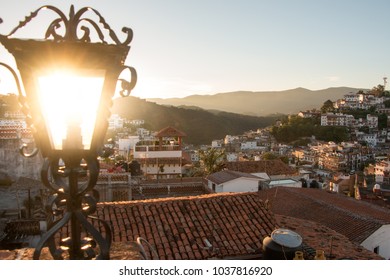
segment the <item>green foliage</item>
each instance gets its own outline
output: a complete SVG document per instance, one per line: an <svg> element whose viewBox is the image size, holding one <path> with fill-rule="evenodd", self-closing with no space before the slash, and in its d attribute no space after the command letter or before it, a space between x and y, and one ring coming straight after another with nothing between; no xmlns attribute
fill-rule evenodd
<svg viewBox="0 0 390 280"><path fill-rule="evenodd" d="M390 97L390 91L386 91L388 90L384 91L384 92L383 96L388 97Z"/></svg>
<svg viewBox="0 0 390 280"><path fill-rule="evenodd" d="M222 170L224 167L226 159L226 154L224 150L212 148L205 151L200 151L200 163L201 171L204 175L208 175Z"/></svg>
<svg viewBox="0 0 390 280"><path fill-rule="evenodd" d="M370 92L376 96L380 97L384 95L385 92L384 87L383 85L379 84L375 87L374 86Z"/></svg>
<svg viewBox="0 0 390 280"><path fill-rule="evenodd" d="M381 129L387 128L387 115L383 113L384 114L379 114L378 117L378 128Z"/></svg>
<svg viewBox="0 0 390 280"><path fill-rule="evenodd" d="M384 102L385 108L390 108L390 100L385 100Z"/></svg>
<svg viewBox="0 0 390 280"><path fill-rule="evenodd" d="M263 160L272 160L279 159L286 164L289 164L289 158L286 156L281 156L277 154L271 152L267 152L263 154L262 157Z"/></svg>
<svg viewBox="0 0 390 280"><path fill-rule="evenodd" d="M303 146L307 146L311 141L311 139L309 138L301 138L297 140L292 142L291 144L295 147Z"/></svg>
<svg viewBox="0 0 390 280"><path fill-rule="evenodd" d="M360 119L358 118L366 119L368 113L369 114L373 114L375 110L375 107L373 110L372 108L367 110L363 109L344 109L343 108L342 113L354 116L355 119Z"/></svg>
<svg viewBox="0 0 390 280"><path fill-rule="evenodd" d="M334 111L333 102L331 100L327 100L327 102L326 100L321 108L321 112L323 113L332 112Z"/></svg>
<svg viewBox="0 0 390 280"><path fill-rule="evenodd" d="M280 127L272 126L271 132L278 142L289 143L293 142L305 137L311 137L313 134L318 140L339 142L348 140L349 136L347 128L343 127L334 127L320 126L319 121L320 120L314 119L294 117L291 117L288 123Z"/></svg>
<svg viewBox="0 0 390 280"><path fill-rule="evenodd" d="M263 160L274 160L278 158L279 157L275 154L271 152L267 152L263 154L262 157Z"/></svg>
<svg viewBox="0 0 390 280"><path fill-rule="evenodd" d="M329 141L340 142L347 141L349 140L349 136L348 129L345 127L324 126L319 126L316 131L314 135L315 135L317 139L325 141Z"/></svg>
<svg viewBox="0 0 390 280"><path fill-rule="evenodd" d="M297 140L303 137L309 137L316 134L315 133L319 124L319 120L311 118L302 118L294 116L289 119L288 123L285 124L280 127L274 126L272 127L271 132L278 142L289 143Z"/></svg>
<svg viewBox="0 0 390 280"><path fill-rule="evenodd" d="M369 127L365 126L366 127L362 127L357 130L360 132L364 132L362 133L368 134L370 131Z"/></svg>

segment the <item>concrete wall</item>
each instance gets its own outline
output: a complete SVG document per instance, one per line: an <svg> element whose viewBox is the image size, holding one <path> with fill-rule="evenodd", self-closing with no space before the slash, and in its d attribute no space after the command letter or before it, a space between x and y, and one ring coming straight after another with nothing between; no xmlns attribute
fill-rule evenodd
<svg viewBox="0 0 390 280"><path fill-rule="evenodd" d="M376 231L371 235L364 241L360 244L364 247L369 250L374 252L375 248L377 248L379 255L386 259L390 259L390 225L383 225Z"/></svg>
<svg viewBox="0 0 390 280"><path fill-rule="evenodd" d="M19 148L21 144L20 140L14 139L9 139L5 140L0 138L0 171L7 173L13 180L17 180L20 177L25 177L33 179L40 180L40 171L42 166L43 160L39 152L35 157L30 158L26 158L22 156L19 152Z"/></svg>

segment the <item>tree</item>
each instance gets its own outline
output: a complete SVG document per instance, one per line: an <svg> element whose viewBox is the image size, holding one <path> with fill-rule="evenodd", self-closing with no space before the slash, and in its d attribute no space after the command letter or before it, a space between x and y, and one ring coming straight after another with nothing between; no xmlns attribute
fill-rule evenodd
<svg viewBox="0 0 390 280"><path fill-rule="evenodd" d="M375 95L376 96L380 97L384 95L385 89L383 85L379 84L378 85L378 86L372 88L371 93Z"/></svg>
<svg viewBox="0 0 390 280"><path fill-rule="evenodd" d="M263 154L262 157L263 160L273 160L278 158L279 157L275 154L271 152L267 152Z"/></svg>
<svg viewBox="0 0 390 280"><path fill-rule="evenodd" d="M201 170L205 176L222 170L223 169L225 165L226 155L224 150L212 148L205 151L201 151L200 154Z"/></svg>
<svg viewBox="0 0 390 280"><path fill-rule="evenodd" d="M349 137L348 129L345 127L325 126L319 126L314 134L316 138L316 139L324 141L330 141L339 142L348 141Z"/></svg>
<svg viewBox="0 0 390 280"><path fill-rule="evenodd" d="M280 156L279 155L279 159L284 163L288 165L289 163L289 157L284 155Z"/></svg>
<svg viewBox="0 0 390 280"><path fill-rule="evenodd" d="M379 114L378 117L378 128L381 129L387 128L387 122L388 118L386 114Z"/></svg>
<svg viewBox="0 0 390 280"><path fill-rule="evenodd" d="M324 102L322 108L321 106L321 111L322 113L333 112L334 110L333 102L330 100L328 100Z"/></svg>
<svg viewBox="0 0 390 280"><path fill-rule="evenodd" d="M390 108L390 100L386 100L383 102L385 106L385 108Z"/></svg>

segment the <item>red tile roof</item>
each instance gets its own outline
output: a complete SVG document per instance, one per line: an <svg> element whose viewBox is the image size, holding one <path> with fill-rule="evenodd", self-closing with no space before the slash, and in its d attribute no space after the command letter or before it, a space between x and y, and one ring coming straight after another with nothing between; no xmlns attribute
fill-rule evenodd
<svg viewBox="0 0 390 280"><path fill-rule="evenodd" d="M138 246L133 242L115 242L111 244L110 253L110 260L142 260L142 255L140 254ZM22 249L6 250L0 250L0 260L32 260L35 249L33 248L20 248ZM40 260L54 260L50 252L48 247L44 247L41 252Z"/></svg>
<svg viewBox="0 0 390 280"><path fill-rule="evenodd" d="M328 258L330 254L332 259L381 259L379 256L357 245L341 234L319 223L311 221L280 215L273 215L266 203L259 199L258 193L229 193L206 195L195 197L186 197L124 202L98 203L97 216L109 222L113 229L113 237L114 241L110 254L112 259L133 259L138 257L129 245L139 237L143 237L151 244L160 259L189 259L228 258L261 257L263 238L271 234L274 229L280 227L289 228L302 236L305 254L309 254L310 250L323 249ZM13 259L15 254L2 255L0 250L0 259ZM61 234L65 235L69 225L61 229ZM148 255L152 255L152 250L146 246L145 249ZM31 259L32 250L22 259ZM50 258L43 253L43 259ZM207 240L212 246L207 248ZM314 257L309 255L306 259Z"/></svg>
<svg viewBox="0 0 390 280"><path fill-rule="evenodd" d="M383 225L390 224L390 210L364 201L359 201L346 196L332 193L317 189L279 187L271 189L260 191L258 195L265 200L268 199L271 205L270 209L274 213L317 222L330 228L346 236L350 240L360 244L373 233Z"/></svg>
<svg viewBox="0 0 390 280"><path fill-rule="evenodd" d="M305 259L313 259L315 250L323 250L327 259L332 259L336 260L341 259L366 260L377 259L383 259L382 257L375 253L368 250L361 246L357 245L345 236L325 226L315 222L291 217L290 216L278 215L275 214L276 220L281 228L287 228L297 233L302 237L304 256Z"/></svg>
<svg viewBox="0 0 390 280"><path fill-rule="evenodd" d="M226 169L230 170L243 172L248 173L257 173L264 172L270 175L277 175L294 174L296 171L279 159L274 160L249 161L245 161L227 162L225 165Z"/></svg>
<svg viewBox="0 0 390 280"><path fill-rule="evenodd" d="M170 126L160 130L156 135L156 137L183 137L188 136L185 133L173 127Z"/></svg>
<svg viewBox="0 0 390 280"><path fill-rule="evenodd" d="M160 259L202 259L252 255L261 253L262 239L275 229L275 221L271 212L267 210L257 194L250 193L242 194L228 194L213 194L194 197L185 197L110 203L102 203L98 205L97 216L103 220L110 220L114 231L114 242L134 241L139 237L145 238L155 249ZM204 239L209 241L212 247L208 249Z"/></svg>

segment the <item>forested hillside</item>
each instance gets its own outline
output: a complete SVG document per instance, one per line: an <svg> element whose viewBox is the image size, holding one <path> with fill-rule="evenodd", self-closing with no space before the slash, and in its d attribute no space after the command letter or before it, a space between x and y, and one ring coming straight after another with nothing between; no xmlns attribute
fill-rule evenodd
<svg viewBox="0 0 390 280"><path fill-rule="evenodd" d="M218 111L214 112L210 112L202 109L189 108L181 108L170 106L165 106L150 102L134 97L123 98L115 99L112 112L118 114L122 117L129 119L141 119L145 120L147 128L156 131L168 126L173 126L186 133L188 137L184 141L193 144L210 144L213 139L221 139L228 134L234 135L241 134L247 131L272 125L279 116L257 117Z"/></svg>

